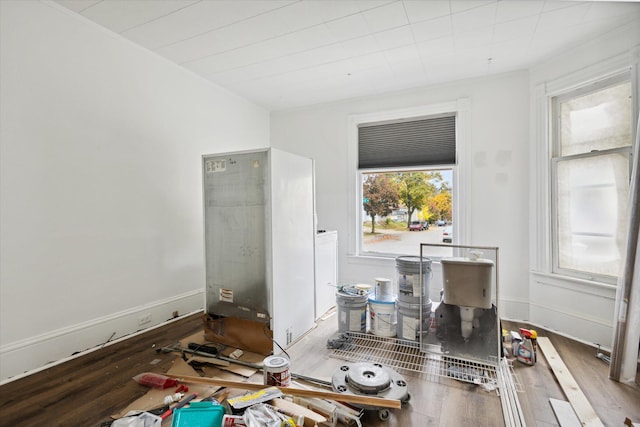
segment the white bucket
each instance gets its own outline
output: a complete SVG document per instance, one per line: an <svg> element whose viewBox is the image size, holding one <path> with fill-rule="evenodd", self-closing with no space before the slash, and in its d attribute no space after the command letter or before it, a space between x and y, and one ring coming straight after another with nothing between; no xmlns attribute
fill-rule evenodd
<svg viewBox="0 0 640 427"><path fill-rule="evenodd" d="M389 337L394 337L396 334L396 328L397 318L394 300L390 301L383 301L369 298L369 313L371 333L378 336Z"/></svg>
<svg viewBox="0 0 640 427"><path fill-rule="evenodd" d="M426 303L429 299L429 285L431 274L431 259L422 257L422 263L420 257L414 256L401 256L396 258L397 283L398 291L398 300L413 304Z"/></svg>
<svg viewBox="0 0 640 427"><path fill-rule="evenodd" d="M287 387L291 384L291 378L289 368L289 361L287 358L280 356L269 356L263 360L263 377L265 385Z"/></svg>
<svg viewBox="0 0 640 427"><path fill-rule="evenodd" d="M383 278L375 278L375 299L382 301L391 301L395 299L395 296L392 281L391 279Z"/></svg>
<svg viewBox="0 0 640 427"><path fill-rule="evenodd" d="M336 302L338 309L338 332L366 332L366 311L367 307L368 293L358 294L353 294L341 291L336 292Z"/></svg>
<svg viewBox="0 0 640 427"><path fill-rule="evenodd" d="M421 309L422 311L422 331L426 336L430 325L430 318L432 306L432 301L430 300L421 307L420 304L412 304L397 300L397 337L404 340L415 341L419 340L420 329Z"/></svg>

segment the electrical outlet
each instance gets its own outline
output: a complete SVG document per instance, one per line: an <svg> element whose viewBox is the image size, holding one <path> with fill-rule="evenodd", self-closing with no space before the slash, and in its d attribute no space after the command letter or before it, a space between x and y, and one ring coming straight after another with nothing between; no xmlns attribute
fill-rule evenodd
<svg viewBox="0 0 640 427"><path fill-rule="evenodd" d="M291 328L288 328L286 331L286 345L287 345L291 344L292 340L292 333Z"/></svg>
<svg viewBox="0 0 640 427"><path fill-rule="evenodd" d="M143 315L138 318L138 322L139 326L146 324L151 322L152 318L152 317L151 313L146 313L148 314Z"/></svg>

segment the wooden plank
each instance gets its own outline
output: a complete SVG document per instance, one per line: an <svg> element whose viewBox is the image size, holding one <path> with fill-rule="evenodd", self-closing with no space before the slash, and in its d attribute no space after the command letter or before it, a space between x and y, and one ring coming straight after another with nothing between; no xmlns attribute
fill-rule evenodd
<svg viewBox="0 0 640 427"><path fill-rule="evenodd" d="M577 427L581 426L580 421L574 411L573 408L569 402L551 398L549 400L555 415L560 427Z"/></svg>
<svg viewBox="0 0 640 427"><path fill-rule="evenodd" d="M287 387L277 387L283 394L288 395L306 397L315 397L375 407L401 409L401 401L396 399L389 399L383 398L331 392L316 390L310 390ZM166 374L168 376L177 379L182 382L200 384L211 384L223 387L227 387L248 390L261 390L272 386L255 383L231 381L203 377L185 376Z"/></svg>
<svg viewBox="0 0 640 427"><path fill-rule="evenodd" d="M537 341L540 348L546 359L553 371L566 397L571 404L578 418L583 426L604 426L593 408L557 352L550 340L546 337L539 337Z"/></svg>

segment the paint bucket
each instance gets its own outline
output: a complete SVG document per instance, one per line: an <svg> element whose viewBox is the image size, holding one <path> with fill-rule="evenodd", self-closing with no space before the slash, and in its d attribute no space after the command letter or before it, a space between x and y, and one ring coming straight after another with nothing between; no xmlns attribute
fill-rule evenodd
<svg viewBox="0 0 640 427"><path fill-rule="evenodd" d="M263 360L263 377L265 385L288 387L291 382L291 378L289 368L289 361L287 358L280 356L269 356Z"/></svg>
<svg viewBox="0 0 640 427"><path fill-rule="evenodd" d="M370 296L369 301L369 316L371 333L378 336L389 337L394 337L396 334L396 329L397 317L394 300L388 301L374 299Z"/></svg>
<svg viewBox="0 0 640 427"><path fill-rule="evenodd" d="M425 305L407 303L399 300L397 302L397 337L400 339L412 341L418 341L420 337L420 325L422 324L422 331L423 335L427 334L429 329L431 316L432 302L430 299ZM422 323L420 323L421 317L422 319Z"/></svg>
<svg viewBox="0 0 640 427"><path fill-rule="evenodd" d="M401 256L396 258L398 300L412 304L426 303L429 299L429 284L431 276L431 259L422 257L422 264L420 261L420 257L414 256ZM422 265L422 275L420 274Z"/></svg>
<svg viewBox="0 0 640 427"><path fill-rule="evenodd" d="M383 278L375 278L375 299L385 301L391 301L395 299L395 295L391 279Z"/></svg>
<svg viewBox="0 0 640 427"><path fill-rule="evenodd" d="M366 333L366 314L368 297L368 293L354 288L344 288L336 293L336 304L338 308L338 332L345 332L350 331Z"/></svg>

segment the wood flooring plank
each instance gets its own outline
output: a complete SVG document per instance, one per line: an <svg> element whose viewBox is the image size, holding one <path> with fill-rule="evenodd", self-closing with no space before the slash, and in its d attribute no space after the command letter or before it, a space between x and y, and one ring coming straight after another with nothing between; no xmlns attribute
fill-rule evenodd
<svg viewBox="0 0 640 427"><path fill-rule="evenodd" d="M575 380L567 367L547 337L538 337L538 345L552 369L566 396L576 413L582 425L596 427L603 426L602 422Z"/></svg>
<svg viewBox="0 0 640 427"><path fill-rule="evenodd" d="M574 411L573 408L569 402L562 400L550 398L549 401L558 421L559 427L580 427L581 423Z"/></svg>
<svg viewBox="0 0 640 427"><path fill-rule="evenodd" d="M178 319L160 327L112 344L64 363L0 386L3 402L0 406L0 425L13 427L70 426L97 427L111 415L125 409L131 402L147 393L147 388L137 384L130 378L144 371L163 373L170 369L176 359L176 355L157 353L156 349L174 344L188 336L203 333L202 314L196 314ZM472 425L478 427L504 426L499 398L475 385L432 375L409 375L404 373L412 399L401 409L391 411L389 421L380 421L376 411L366 411L361 423L368 427ZM538 330L539 336L548 336L559 354L571 369L576 380L606 425L620 425L625 417L640 421L640 388L614 382L608 379L608 366L595 357L594 348L548 331ZM565 399L544 357L540 357L536 366L527 366L514 361L514 370L524 391L518 394L528 426L553 426L558 424L549 403L549 398ZM330 357L326 345L327 339L337 332L338 323L335 315L318 322L318 327L287 349L291 359L291 372L330 381L333 373L344 361ZM512 330L530 325L505 322L505 328Z"/></svg>

